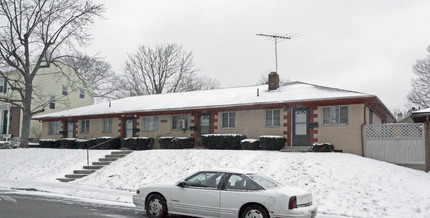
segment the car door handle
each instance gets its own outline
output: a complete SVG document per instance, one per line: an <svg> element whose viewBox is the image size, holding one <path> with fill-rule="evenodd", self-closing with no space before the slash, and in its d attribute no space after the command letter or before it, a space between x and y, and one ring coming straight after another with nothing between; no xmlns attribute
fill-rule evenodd
<svg viewBox="0 0 430 218"><path fill-rule="evenodd" d="M171 201L174 202L179 202L181 201L172 199Z"/></svg>

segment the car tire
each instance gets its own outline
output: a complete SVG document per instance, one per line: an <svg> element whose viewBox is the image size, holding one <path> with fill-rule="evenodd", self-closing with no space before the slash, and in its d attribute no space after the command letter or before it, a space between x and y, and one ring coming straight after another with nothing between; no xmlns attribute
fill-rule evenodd
<svg viewBox="0 0 430 218"><path fill-rule="evenodd" d="M267 212L264 208L259 205L255 204L253 204L246 207L241 214L240 218L269 218L269 216Z"/></svg>
<svg viewBox="0 0 430 218"><path fill-rule="evenodd" d="M151 194L147 199L145 202L145 208L147 216L151 218L159 218L166 217L167 215L167 208L166 201L164 197L158 194Z"/></svg>

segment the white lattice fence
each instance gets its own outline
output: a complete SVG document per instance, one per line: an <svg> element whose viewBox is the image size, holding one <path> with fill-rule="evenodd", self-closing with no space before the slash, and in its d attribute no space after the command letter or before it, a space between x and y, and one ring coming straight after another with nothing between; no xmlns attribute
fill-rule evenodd
<svg viewBox="0 0 430 218"><path fill-rule="evenodd" d="M364 156L371 158L385 161L398 164L424 164L425 159L424 134L424 126L421 124L379 124L375 125L366 125L364 128Z"/></svg>

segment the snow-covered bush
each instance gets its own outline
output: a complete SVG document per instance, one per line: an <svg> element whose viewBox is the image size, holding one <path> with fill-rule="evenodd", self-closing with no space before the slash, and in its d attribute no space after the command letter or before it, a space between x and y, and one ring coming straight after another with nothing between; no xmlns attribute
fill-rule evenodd
<svg viewBox="0 0 430 218"><path fill-rule="evenodd" d="M160 137L159 140L160 148L165 149L176 149L193 148L194 146L194 138L190 137Z"/></svg>
<svg viewBox="0 0 430 218"><path fill-rule="evenodd" d="M259 138L261 150L278 150L282 149L285 145L286 141L286 138L282 136L275 136L268 135L264 136L260 136Z"/></svg>
<svg viewBox="0 0 430 218"><path fill-rule="evenodd" d="M312 146L312 151L315 152L333 152L334 150L334 145L331 143L314 143Z"/></svg>
<svg viewBox="0 0 430 218"><path fill-rule="evenodd" d="M245 139L241 141L241 146L242 150L259 150L260 148L260 142L256 139Z"/></svg>
<svg viewBox="0 0 430 218"><path fill-rule="evenodd" d="M154 140L153 138L143 137L132 137L130 138L126 138L122 140L122 146L131 150L144 150L151 149L153 148Z"/></svg>
<svg viewBox="0 0 430 218"><path fill-rule="evenodd" d="M39 142L40 147L43 148L59 148L61 145L59 140L51 139L40 139Z"/></svg>
<svg viewBox="0 0 430 218"><path fill-rule="evenodd" d="M80 149L87 149L89 147L88 142L88 140L82 139L77 139L75 142L77 148Z"/></svg>
<svg viewBox="0 0 430 218"><path fill-rule="evenodd" d="M103 143L105 144L103 144L99 146L95 148L97 149L120 149L121 147L121 140L119 138L107 137L99 137L95 139L96 144L100 144ZM107 142L108 140L110 142Z"/></svg>
<svg viewBox="0 0 430 218"><path fill-rule="evenodd" d="M245 139L246 137L245 135L239 134L204 134L206 135L202 135L202 143L204 147L211 149L241 149L241 143L240 145L241 140Z"/></svg>
<svg viewBox="0 0 430 218"><path fill-rule="evenodd" d="M66 148L73 149L77 148L76 143L76 139L74 138L63 138L65 139L60 139L60 147L62 148Z"/></svg>

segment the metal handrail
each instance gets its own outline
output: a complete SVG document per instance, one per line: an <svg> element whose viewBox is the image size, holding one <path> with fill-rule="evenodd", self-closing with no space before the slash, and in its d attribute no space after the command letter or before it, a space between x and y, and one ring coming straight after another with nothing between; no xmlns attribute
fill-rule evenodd
<svg viewBox="0 0 430 218"><path fill-rule="evenodd" d="M91 147L87 148L87 166L89 166L89 150L94 148L97 147L98 147L112 141L116 139L119 139L119 137L115 137L115 138L110 139L101 143L95 145ZM124 148L122 145L122 149L124 152ZM85 142L88 146L88 142L89 141Z"/></svg>

